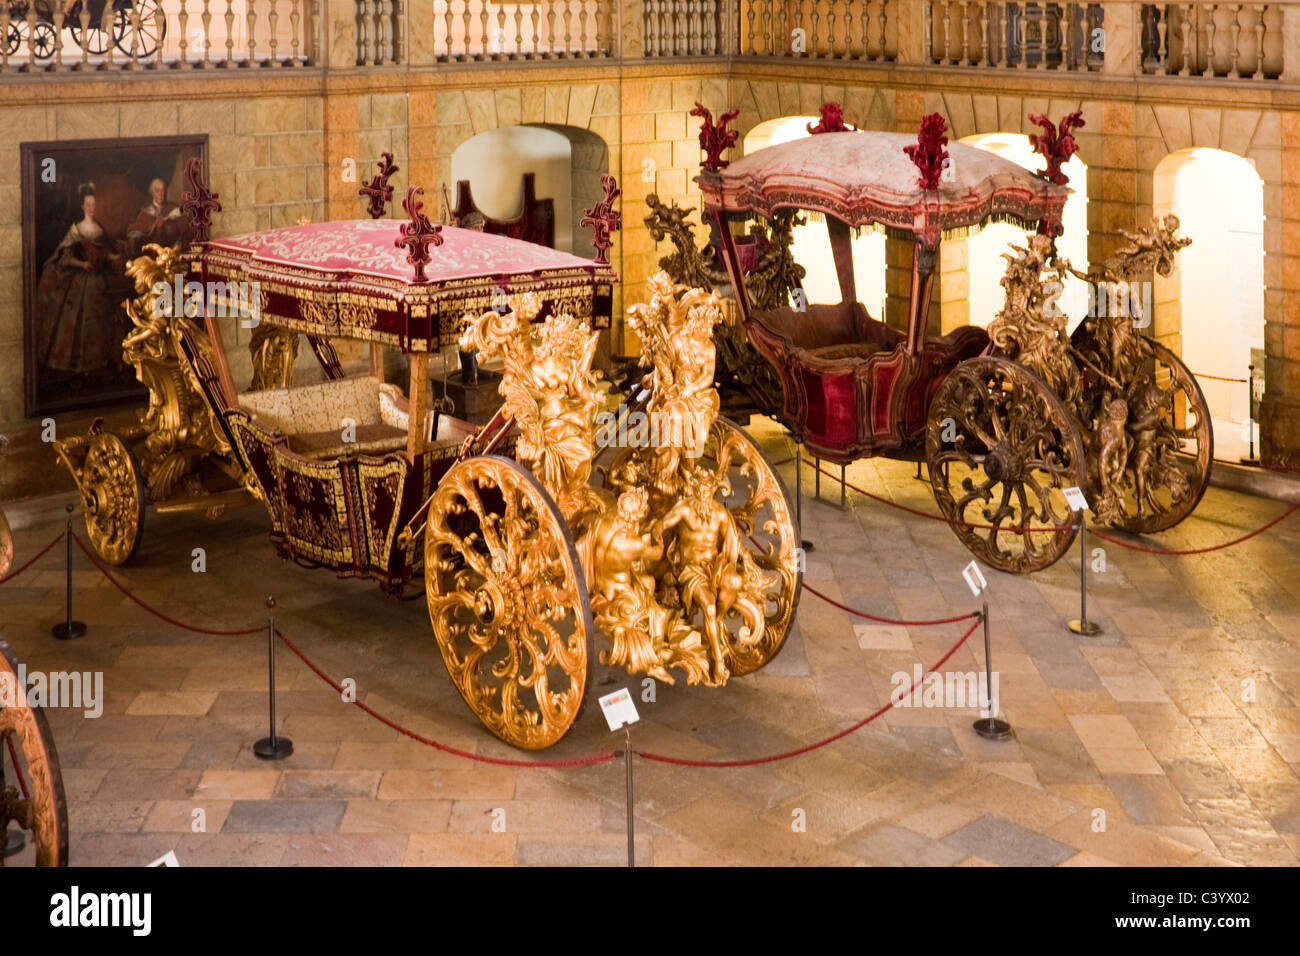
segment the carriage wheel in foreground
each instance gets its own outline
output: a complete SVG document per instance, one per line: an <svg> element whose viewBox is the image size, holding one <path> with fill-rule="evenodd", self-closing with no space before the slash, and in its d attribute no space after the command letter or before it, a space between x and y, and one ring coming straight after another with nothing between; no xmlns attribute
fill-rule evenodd
<svg viewBox="0 0 1300 956"><path fill-rule="evenodd" d="M1083 441L1066 408L1041 380L1024 368L1001 358L979 357L959 364L943 382L932 401L927 426L926 455L934 496L954 532L978 559L999 570L1021 573L1045 569L1063 555L1077 533L1073 516L1062 491L1070 486L1085 487L1086 461Z"/></svg>
<svg viewBox="0 0 1300 956"><path fill-rule="evenodd" d="M12 821L29 834L29 849L34 846L34 859L37 866L66 866L68 854L68 828L67 805L57 753L46 719L39 709L30 707L24 695L18 695L18 662L8 644L0 638L0 680L6 684L5 705L0 703L0 766L4 767L4 786L0 791L0 847ZM12 761L11 754L17 756L17 764ZM0 867L5 860L0 855Z"/></svg>
<svg viewBox="0 0 1300 956"><path fill-rule="evenodd" d="M479 456L455 463L441 480L429 505L425 541L426 594L433 630L450 677L471 709L494 734L518 748L539 749L554 745L569 730L581 709L588 680L594 630L587 590L566 524L554 503L530 471L513 461L497 456Z"/></svg>
<svg viewBox="0 0 1300 956"><path fill-rule="evenodd" d="M142 535L147 495L140 467L133 453L119 437L111 433L102 433L92 438L82 469L81 483L87 532L94 548L104 561L112 565L122 565L134 552Z"/></svg>
<svg viewBox="0 0 1300 956"><path fill-rule="evenodd" d="M1167 442L1159 443L1144 466L1140 492L1137 478L1138 454L1130 454L1125 477L1121 516L1110 521L1111 526L1135 534L1155 533L1173 527L1192 512L1208 487L1213 453L1212 423L1207 403L1194 377L1180 359L1163 345L1152 341L1153 368L1149 370L1156 386L1163 390L1172 389L1171 401L1160 410L1160 428Z"/></svg>
<svg viewBox="0 0 1300 956"><path fill-rule="evenodd" d="M760 637L753 641L745 639L754 629L736 614L727 623L730 636L728 665L733 677L758 671L779 652L787 636L799 599L803 577L800 535L794 520L794 509L785 485L765 455L745 432L729 420L719 417L714 421L701 459L705 467L718 467L726 476L731 490L725 504L734 517L743 542L764 576L765 618Z"/></svg>

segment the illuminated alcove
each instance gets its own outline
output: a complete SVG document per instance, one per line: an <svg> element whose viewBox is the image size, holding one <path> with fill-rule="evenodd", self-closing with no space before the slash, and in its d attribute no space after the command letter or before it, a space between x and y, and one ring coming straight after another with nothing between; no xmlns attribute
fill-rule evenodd
<svg viewBox="0 0 1300 956"><path fill-rule="evenodd" d="M1251 413L1248 384L1248 365L1264 350L1263 183L1250 161L1228 151L1200 147L1171 153L1154 170L1153 209L1155 216L1178 215L1182 234L1193 242L1178 253L1176 270L1167 278L1155 277L1153 333L1178 354L1196 376L1209 406L1213 423L1216 458L1234 458L1247 453ZM1256 376L1263 376L1262 362L1256 361Z"/></svg>
<svg viewBox="0 0 1300 956"><path fill-rule="evenodd" d="M808 221L793 230L792 253L796 262L805 267L804 289L809 303L836 304L841 298L826 223L809 217ZM855 282L858 298L874 318L883 318L885 295L885 235L864 233L853 237L852 244ZM757 125L746 134L743 145L746 156L760 149L810 135L807 130L809 124L815 125L820 119L815 116L790 116L768 120Z"/></svg>
<svg viewBox="0 0 1300 956"><path fill-rule="evenodd" d="M1002 254L1011 252L1010 245L1025 246L1027 232L1009 223L991 223L978 233L963 239L943 241L941 255L941 297L944 301L944 332L962 323L986 328L1004 305L1005 291L1000 284L1007 266ZM1063 233L1057 240L1057 252L1083 273L1088 269L1086 167L1076 154L1063 167L1073 191L1063 211ZM1028 136L1001 132L964 137L958 142L991 152L1034 172L1044 167L1044 158L1034 152ZM1088 309L1087 285L1077 278L1066 281L1059 303L1069 317L1068 326L1071 331L1081 321ZM949 306L950 299L955 305L963 299L966 303L966 316L960 316L961 309Z"/></svg>
<svg viewBox="0 0 1300 956"><path fill-rule="evenodd" d="M600 176L608 171L609 149L600 137L582 128L546 125L517 125L488 130L465 141L451 155L451 182L446 184L454 200L456 182L468 179L476 206L487 216L496 219L513 219L521 213L523 202L522 175L533 172L537 199L553 199L555 211L555 248L590 256L589 234L581 230L575 245L574 224L580 220L583 208L590 208L603 197Z"/></svg>

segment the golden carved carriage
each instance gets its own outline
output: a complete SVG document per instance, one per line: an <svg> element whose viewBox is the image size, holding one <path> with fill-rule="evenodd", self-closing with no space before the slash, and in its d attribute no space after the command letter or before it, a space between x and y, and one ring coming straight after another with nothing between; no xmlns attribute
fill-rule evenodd
<svg viewBox="0 0 1300 956"><path fill-rule="evenodd" d="M587 216L597 226L596 261L509 238L429 223L412 186L405 200L410 222L381 219L298 225L200 242L184 260L185 282L256 285L255 378L267 388L236 392L213 308L203 308L203 323L156 304L181 254L156 247L130 265L139 295L128 308L138 330L124 345L128 355L142 335L157 348L138 368L152 393L137 457L127 440L99 432L59 447L81 485L92 541L105 560L126 560L138 539L145 498L189 482L198 502L213 470L265 503L277 552L298 562L374 579L393 596L422 581L435 637L456 688L487 727L508 744L533 749L554 745L571 727L584 701L598 632L608 639L601 662L671 682L676 669L691 683L718 685L763 666L781 647L791 624L802 580L790 500L776 472L752 440L718 413L711 332L722 316L717 296L654 278L651 302L628 310L649 370L635 399L622 399L592 364L610 313L614 275L604 257L617 187L607 178L605 201ZM500 411L479 430L429 404L427 356L452 345L503 362ZM283 385L299 333L308 336L327 376L320 384ZM347 378L330 339L369 343L370 374ZM386 346L407 356L410 376L406 393L383 378Z"/></svg>

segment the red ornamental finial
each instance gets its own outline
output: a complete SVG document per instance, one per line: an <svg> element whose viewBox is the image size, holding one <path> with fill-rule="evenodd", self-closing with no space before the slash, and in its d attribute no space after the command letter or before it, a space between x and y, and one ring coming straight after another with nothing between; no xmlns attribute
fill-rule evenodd
<svg viewBox="0 0 1300 956"><path fill-rule="evenodd" d="M843 121L843 110L840 104L831 101L823 104L820 108L820 121L815 125L809 123L806 127L808 134L817 134L833 132L851 131L855 128L847 125Z"/></svg>
<svg viewBox="0 0 1300 956"><path fill-rule="evenodd" d="M597 251L595 261L600 264L609 264L608 251L612 244L611 233L621 228L621 212L613 209L613 203L622 194L615 178L609 174L603 174L601 179L605 197L592 208L585 210L579 225L592 227L594 233L593 245Z"/></svg>
<svg viewBox="0 0 1300 956"><path fill-rule="evenodd" d="M903 147L904 151L921 172L917 182L922 189L934 189L938 188L943 169L947 162L949 155L945 147L949 141L945 135L946 123L941 114L933 113L922 118L919 128L917 143Z"/></svg>
<svg viewBox="0 0 1300 956"><path fill-rule="evenodd" d="M729 123L738 116L740 110L729 110L721 114L715 125L711 112L697 101L694 108L688 114L702 119L699 135L700 148L706 153L706 158L701 164L701 168L715 171L726 167L730 163L720 158L723 151L734 145L738 137L738 131L727 128Z"/></svg>
<svg viewBox="0 0 1300 956"><path fill-rule="evenodd" d="M423 187L410 185L401 205L411 220L401 226L402 237L395 241L395 246L407 248L406 262L414 266L414 281L421 283L428 281L424 268L430 260L429 247L441 245L444 241L441 235L442 225L432 224L422 212L423 202L415 198L423 194Z"/></svg>
<svg viewBox="0 0 1300 956"><path fill-rule="evenodd" d="M209 190L204 177L203 160L201 156L193 156L186 163L184 174L191 189L182 193L181 211L192 225L196 241L204 242L208 240L212 212L221 211L222 207L218 200L218 194Z"/></svg>
<svg viewBox="0 0 1300 956"><path fill-rule="evenodd" d="M1063 117L1057 127L1044 115L1029 114L1029 120L1043 130L1042 134L1029 136L1033 150L1045 158L1046 168L1037 171L1037 175L1057 185L1068 185L1069 179L1061 168L1078 150L1078 145L1070 130L1085 126L1081 111L1076 111Z"/></svg>
<svg viewBox="0 0 1300 956"><path fill-rule="evenodd" d="M359 195L368 197L367 212L373 220L383 217L387 203L392 200L393 188L387 181L400 168L393 164L393 155L389 152L383 152L381 161L377 163L378 173L364 186L359 189Z"/></svg>

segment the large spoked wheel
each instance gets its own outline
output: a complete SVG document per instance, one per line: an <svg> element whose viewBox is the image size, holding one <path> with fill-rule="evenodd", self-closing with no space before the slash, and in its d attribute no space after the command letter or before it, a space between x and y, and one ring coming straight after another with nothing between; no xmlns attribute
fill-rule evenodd
<svg viewBox="0 0 1300 956"><path fill-rule="evenodd" d="M1066 552L1077 530L1062 490L1086 485L1086 458L1082 438L1067 409L1042 381L1026 369L1001 358L981 357L962 362L943 382L932 401L927 427L926 454L934 496L956 535L976 557L996 569L1022 574L1047 568Z"/></svg>
<svg viewBox="0 0 1300 956"><path fill-rule="evenodd" d="M1159 343L1151 342L1153 358L1145 373L1163 394L1153 398L1150 410L1131 406L1129 435L1133 443L1128 456L1121 497L1121 513L1108 521L1111 526L1135 534L1155 533L1175 526L1192 512L1208 487L1213 457L1212 421L1206 400L1193 375L1173 352ZM1142 397L1134 395L1130 405L1137 406ZM1134 422L1134 414L1147 421Z"/></svg>
<svg viewBox="0 0 1300 956"><path fill-rule="evenodd" d="M84 31L81 22L83 0L79 0L70 7L65 19L65 24L71 31L74 40L83 50L92 55L102 55L107 53L113 41L113 35L103 29L102 19L94 13L97 6L102 14L102 4L91 3L90 19ZM123 10L115 10L113 26L113 34L117 33L121 26L123 18Z"/></svg>
<svg viewBox="0 0 1300 956"><path fill-rule="evenodd" d="M25 38L25 24L21 21L17 21L11 20L8 26L4 40L4 44L5 52L11 56L17 53Z"/></svg>
<svg viewBox="0 0 1300 956"><path fill-rule="evenodd" d="M758 670L778 654L789 632L801 592L803 572L799 530L795 522L793 504L786 487L765 454L739 426L721 416L714 420L701 462L725 475L730 490L724 502L736 521L743 543L763 577L762 589L765 600L761 627L746 619L743 609L734 608L728 616L728 667L732 676L741 676Z"/></svg>
<svg viewBox="0 0 1300 956"><path fill-rule="evenodd" d="M114 42L120 52L140 58L147 58L156 52L166 36L166 19L160 16L160 6L157 0L136 0L117 10L114 22ZM139 12L139 27L137 28L133 8Z"/></svg>
<svg viewBox="0 0 1300 956"><path fill-rule="evenodd" d="M450 677L470 708L492 732L512 746L539 750L557 743L572 726L581 709L588 681L594 629L586 584L565 521L540 482L523 466L499 456L478 456L457 463L446 473L432 497L425 535L425 574L427 599L433 630Z"/></svg>
<svg viewBox="0 0 1300 956"><path fill-rule="evenodd" d="M122 565L135 552L142 535L147 498L145 485L140 467L133 453L119 437L110 433L101 433L92 439L84 462L81 480L86 527L93 547L104 561L112 565Z"/></svg>
<svg viewBox="0 0 1300 956"><path fill-rule="evenodd" d="M12 693L5 695L7 706L0 704L0 765L3 769L3 785L0 789L0 847L13 821L28 834L29 844L15 859L33 858L37 866L66 866L68 855L68 825L67 804L57 753L47 721L39 709L30 706L24 695L19 697L18 661L7 643L0 638L0 676ZM0 853L0 867L6 861Z"/></svg>

